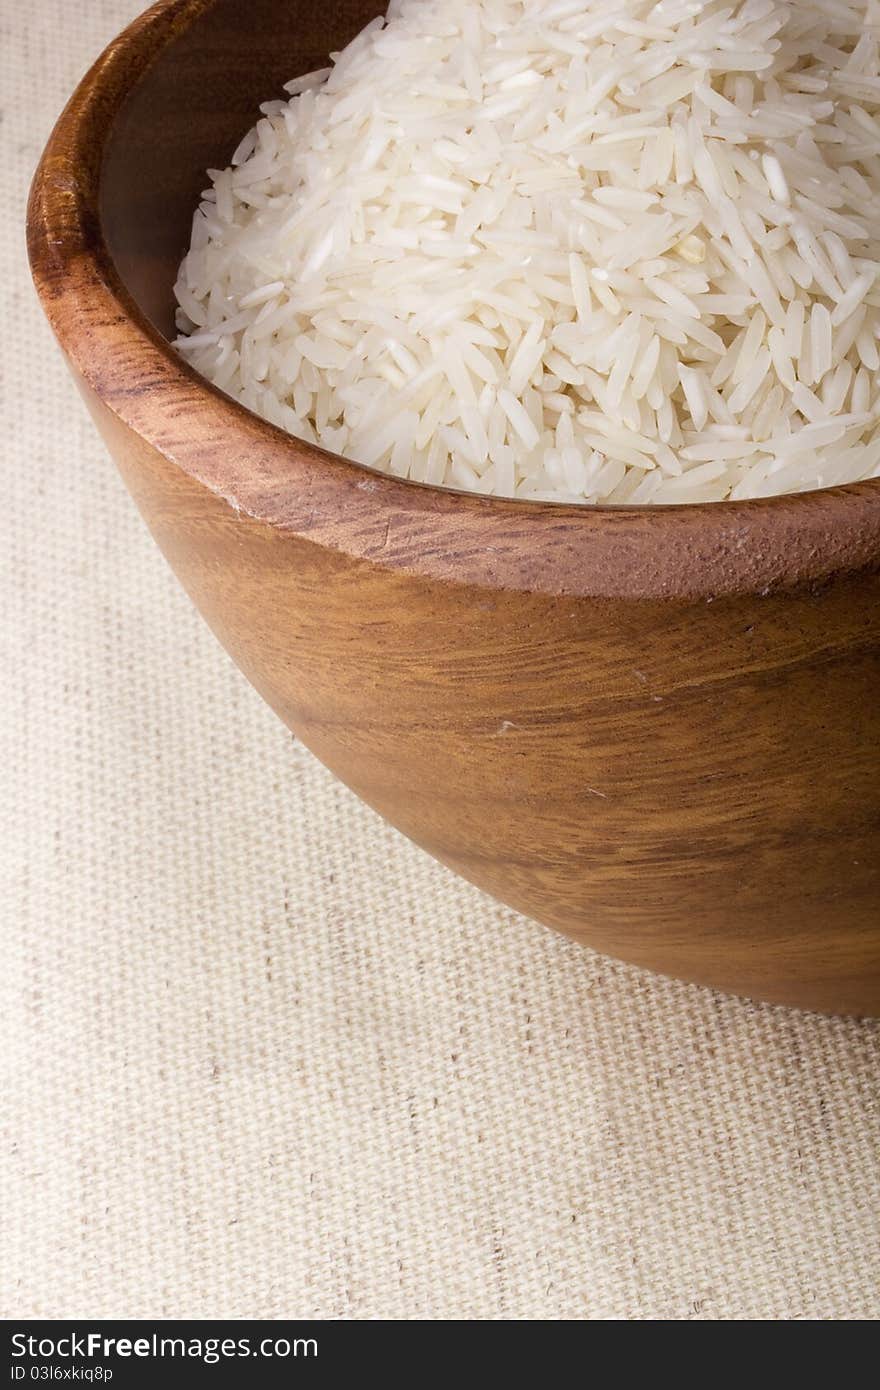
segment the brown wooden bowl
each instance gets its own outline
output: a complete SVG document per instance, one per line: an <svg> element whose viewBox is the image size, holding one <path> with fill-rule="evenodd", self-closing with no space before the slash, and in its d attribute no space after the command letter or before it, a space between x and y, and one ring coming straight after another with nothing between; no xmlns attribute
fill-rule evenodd
<svg viewBox="0 0 880 1390"><path fill-rule="evenodd" d="M323 8L289 0L163 0L127 30L89 72L60 119L34 180L29 217L30 256L42 303L95 419L157 541L210 625L266 699L324 763L412 839L497 898L606 952L650 968L754 996L831 1011L880 1012L880 482L762 501L648 509L581 508L490 499L399 482L292 439L206 385L170 348L174 280L207 166L223 165L262 102L292 76L319 65L382 8L378 0L334 0Z"/></svg>

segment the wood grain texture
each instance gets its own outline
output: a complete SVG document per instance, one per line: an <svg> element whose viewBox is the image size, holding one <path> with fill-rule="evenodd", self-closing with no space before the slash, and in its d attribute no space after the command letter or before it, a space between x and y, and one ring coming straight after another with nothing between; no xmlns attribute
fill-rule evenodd
<svg viewBox="0 0 880 1390"><path fill-rule="evenodd" d="M328 766L416 842L500 899L602 950L655 969L737 992L832 1011L880 1013L880 482L767 501L651 510L547 506L473 497L400 483L293 440L241 409L193 374L168 346L173 281L205 167L223 163L262 100L346 42L381 6L342 0L321 10L290 0L175 0L155 6L108 50L75 94L51 139L32 190L28 244L42 302L98 425L155 537L206 619L265 698Z"/></svg>

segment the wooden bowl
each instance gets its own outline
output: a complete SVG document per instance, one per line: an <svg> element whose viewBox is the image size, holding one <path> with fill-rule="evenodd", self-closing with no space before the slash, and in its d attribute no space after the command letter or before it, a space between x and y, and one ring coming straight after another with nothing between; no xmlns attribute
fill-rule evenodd
<svg viewBox="0 0 880 1390"><path fill-rule="evenodd" d="M645 967L750 995L829 1011L880 1012L880 482L754 502L647 509L582 508L480 498L393 480L292 439L206 385L170 348L174 278L207 166L223 165L262 102L292 76L319 65L382 8L377 0L336 0L325 8L286 0L164 0L131 26L99 59L60 118L34 181L29 216L30 259L42 302L94 418L157 541L208 622L264 697L327 766L412 839L497 898L595 947Z"/></svg>

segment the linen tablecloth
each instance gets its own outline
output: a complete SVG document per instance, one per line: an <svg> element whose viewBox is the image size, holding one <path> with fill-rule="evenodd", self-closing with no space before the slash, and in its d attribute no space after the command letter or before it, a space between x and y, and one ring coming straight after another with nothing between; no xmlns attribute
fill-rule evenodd
<svg viewBox="0 0 880 1390"><path fill-rule="evenodd" d="M0 1121L0 1312L10 1316L614 1319L875 1318L880 1312L878 1026L763 1007L654 977L598 957L494 904L413 848L325 772L263 705L196 616L144 530L69 381L29 285L22 242L27 183L53 119L89 61L140 8L137 0L10 0L1 23L3 468L0 915L2 922L2 1117Z"/></svg>

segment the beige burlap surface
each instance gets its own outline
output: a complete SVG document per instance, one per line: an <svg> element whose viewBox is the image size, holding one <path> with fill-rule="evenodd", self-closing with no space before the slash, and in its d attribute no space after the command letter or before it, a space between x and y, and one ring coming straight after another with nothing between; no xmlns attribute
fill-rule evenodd
<svg viewBox="0 0 880 1390"><path fill-rule="evenodd" d="M403 840L328 775L266 709L197 618L143 528L72 389L27 280L22 241L26 184L52 120L88 61L139 8L138 0L5 0L1 16L3 466L0 913L2 917L2 1113L0 1117L0 1312L12 1316L616 1319L873 1318L880 1314L878 1026L766 1008L645 975L580 949L485 899Z"/></svg>

